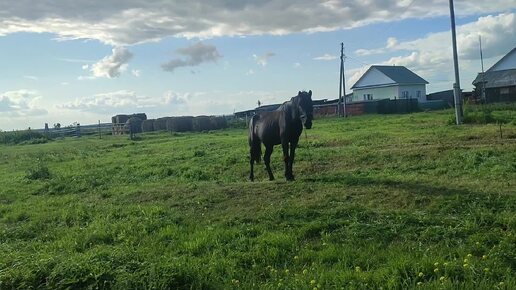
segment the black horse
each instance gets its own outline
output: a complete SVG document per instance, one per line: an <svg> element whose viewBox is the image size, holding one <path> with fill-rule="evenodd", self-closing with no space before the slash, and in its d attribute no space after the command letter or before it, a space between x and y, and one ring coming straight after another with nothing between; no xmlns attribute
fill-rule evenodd
<svg viewBox="0 0 516 290"><path fill-rule="evenodd" d="M284 103L275 111L261 113L253 116L249 124L250 165L250 180L254 181L254 162L259 163L261 158L261 142L265 145L264 161L270 180L274 180L274 176L270 167L270 157L273 151L273 146L280 144L282 145L285 168L285 176L288 181L294 180L292 168L294 160L296 147L303 129L303 124L307 130L312 127L313 111L312 98L312 90L308 91L298 92L297 96L291 98L291 100Z"/></svg>

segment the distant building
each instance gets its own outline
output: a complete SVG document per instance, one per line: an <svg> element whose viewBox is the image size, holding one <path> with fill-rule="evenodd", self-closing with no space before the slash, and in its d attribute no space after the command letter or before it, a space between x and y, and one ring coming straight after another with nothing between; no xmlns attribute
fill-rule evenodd
<svg viewBox="0 0 516 290"><path fill-rule="evenodd" d="M454 106L454 93L452 89L449 90L441 91L428 94L427 97L427 101L436 101L441 100L450 106Z"/></svg>
<svg viewBox="0 0 516 290"><path fill-rule="evenodd" d="M416 99L420 102L426 102L426 85L428 82L410 70L403 66L388 66L372 65L351 88L353 91L353 101L361 101L385 99Z"/></svg>
<svg viewBox="0 0 516 290"><path fill-rule="evenodd" d="M485 87L485 94L486 102L493 102L516 101L516 47L515 47L484 73L485 74L479 73L472 84L475 86L475 96L480 99L482 95L482 88Z"/></svg>

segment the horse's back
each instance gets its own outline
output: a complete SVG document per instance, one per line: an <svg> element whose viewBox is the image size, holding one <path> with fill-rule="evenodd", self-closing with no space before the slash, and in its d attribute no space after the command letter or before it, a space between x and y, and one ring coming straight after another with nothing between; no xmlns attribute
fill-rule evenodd
<svg viewBox="0 0 516 290"><path fill-rule="evenodd" d="M264 112L259 115L259 119L255 122L254 127L254 133L264 144L269 145L276 145L281 143L280 134L280 124L279 126L281 116L281 112L277 111L273 111L271 112Z"/></svg>

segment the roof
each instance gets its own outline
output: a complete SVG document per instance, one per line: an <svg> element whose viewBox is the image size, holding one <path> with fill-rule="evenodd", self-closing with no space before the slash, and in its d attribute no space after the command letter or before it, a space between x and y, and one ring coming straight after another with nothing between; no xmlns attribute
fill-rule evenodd
<svg viewBox="0 0 516 290"><path fill-rule="evenodd" d="M516 53L516 47L509 52L505 55L497 62L486 71L487 72L491 72L495 68L506 60L514 53Z"/></svg>
<svg viewBox="0 0 516 290"><path fill-rule="evenodd" d="M394 81L395 82L391 84L428 84L428 82L410 70L403 66L394 66L372 65L362 76L351 88L353 89L360 81L363 77L369 73L373 68L377 70Z"/></svg>
<svg viewBox="0 0 516 290"><path fill-rule="evenodd" d="M511 70L489 71L485 72L483 78L484 82L486 83L485 88L492 88L512 86L516 86L516 69L509 69ZM476 86L482 82L482 73L479 73L475 79L472 84Z"/></svg>

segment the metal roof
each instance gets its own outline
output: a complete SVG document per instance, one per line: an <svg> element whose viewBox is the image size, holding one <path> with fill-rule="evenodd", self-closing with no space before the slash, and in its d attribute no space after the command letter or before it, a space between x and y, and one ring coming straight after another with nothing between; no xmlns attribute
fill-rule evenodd
<svg viewBox="0 0 516 290"><path fill-rule="evenodd" d="M483 77L485 84L486 82L485 88L507 87L508 86L516 86L516 69L512 69L508 70L494 71L489 71L485 72ZM475 79L472 84L476 86L482 82L482 73L479 73Z"/></svg>
<svg viewBox="0 0 516 290"><path fill-rule="evenodd" d="M516 47L515 47L505 55L498 61L485 72L492 72L493 68L494 68L503 62L508 58L511 54L516 53Z"/></svg>
<svg viewBox="0 0 516 290"><path fill-rule="evenodd" d="M428 84L428 82L413 72L403 66L380 66L376 65L372 67L374 67L397 83L402 84L422 84L420 83Z"/></svg>
<svg viewBox="0 0 516 290"><path fill-rule="evenodd" d="M428 82L410 70L403 66L392 66L376 65L372 65L362 76L351 88L351 89L355 88L360 81L368 72L374 68L376 69L394 81L395 82L391 84L428 84ZM392 85L390 84L382 84L383 86L388 85ZM374 87L373 85L368 87Z"/></svg>

